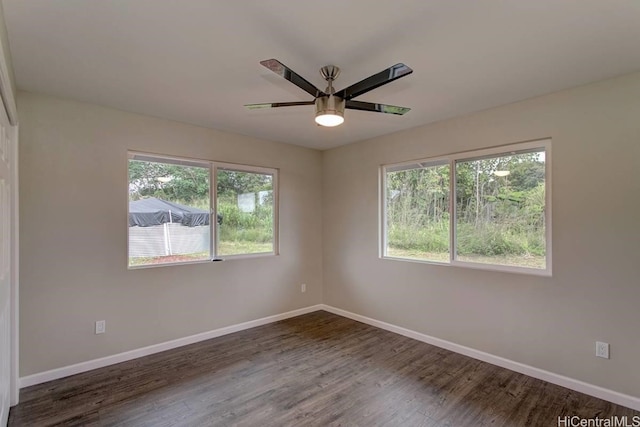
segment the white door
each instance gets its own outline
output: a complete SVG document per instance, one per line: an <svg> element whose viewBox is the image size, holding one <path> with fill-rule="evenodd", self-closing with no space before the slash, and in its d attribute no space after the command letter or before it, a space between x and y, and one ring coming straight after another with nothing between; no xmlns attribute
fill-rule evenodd
<svg viewBox="0 0 640 427"><path fill-rule="evenodd" d="M14 289L12 288L14 275L14 227L15 223L14 188L16 157L15 130L9 124L4 108L0 101L0 426L5 426L8 419L12 388L12 373L11 369L13 353L12 344L12 302Z"/></svg>

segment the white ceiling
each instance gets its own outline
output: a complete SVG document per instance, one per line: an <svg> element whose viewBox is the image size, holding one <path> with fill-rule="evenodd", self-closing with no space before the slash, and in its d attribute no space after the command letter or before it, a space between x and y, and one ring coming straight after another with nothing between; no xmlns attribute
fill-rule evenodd
<svg viewBox="0 0 640 427"><path fill-rule="evenodd" d="M320 149L326 149L594 81L640 70L640 1L636 0L336 0L310 1L276 0L115 0L87 1L3 0L17 84L20 89L50 94L257 137ZM322 65L335 64L343 70L335 85L338 90L401 61L413 68L415 73L361 96L358 100L411 107L409 114L402 116L347 110L345 124L334 129L315 126L312 106L247 111L242 105L249 103L311 100L308 94L261 66L258 61L275 57L323 90L325 84L318 71Z"/></svg>

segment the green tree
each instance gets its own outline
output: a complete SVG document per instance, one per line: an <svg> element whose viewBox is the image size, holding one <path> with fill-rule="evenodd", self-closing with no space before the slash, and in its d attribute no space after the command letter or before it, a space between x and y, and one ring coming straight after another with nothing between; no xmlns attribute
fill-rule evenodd
<svg viewBox="0 0 640 427"><path fill-rule="evenodd" d="M230 170L219 169L217 175L217 192L219 197L223 196L234 196L238 194L253 193L264 191L272 190L272 179L271 175Z"/></svg>
<svg viewBox="0 0 640 427"><path fill-rule="evenodd" d="M189 204L205 201L208 205L209 191L209 169L204 167L186 166L144 161L129 160L129 194L131 201L149 197L156 197Z"/></svg>

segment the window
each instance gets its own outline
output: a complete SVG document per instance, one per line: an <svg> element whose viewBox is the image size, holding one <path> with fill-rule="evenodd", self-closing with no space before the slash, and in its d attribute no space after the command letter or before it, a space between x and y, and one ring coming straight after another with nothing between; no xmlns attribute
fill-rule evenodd
<svg viewBox="0 0 640 427"><path fill-rule="evenodd" d="M166 157L129 152L128 171L129 176L128 231L128 267L208 261L222 257L246 256L262 254L276 254L277 246L277 170L204 161Z"/></svg>
<svg viewBox="0 0 640 427"><path fill-rule="evenodd" d="M449 218L449 182L450 168L448 163L437 162L425 163L420 163L388 167L386 173L386 198L387 240L386 255L391 257L416 259L430 261L448 262L450 257L449 238L450 233Z"/></svg>
<svg viewBox="0 0 640 427"><path fill-rule="evenodd" d="M550 226L550 140L544 140L468 153L455 154L438 159L416 161L382 167L383 190L382 255L387 258L407 259L456 265L549 275L551 271L550 254L551 231Z"/></svg>
<svg viewBox="0 0 640 427"><path fill-rule="evenodd" d="M265 171L260 172L243 169L239 169L235 166L218 166L217 171L217 209L219 216L219 223L218 255L225 256L243 254L274 253L274 172Z"/></svg>

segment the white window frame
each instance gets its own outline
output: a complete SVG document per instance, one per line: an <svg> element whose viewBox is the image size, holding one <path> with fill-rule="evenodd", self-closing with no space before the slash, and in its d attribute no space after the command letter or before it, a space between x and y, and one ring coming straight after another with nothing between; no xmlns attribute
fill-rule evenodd
<svg viewBox="0 0 640 427"><path fill-rule="evenodd" d="M380 232L379 245L379 257L386 260L404 261L467 268L544 276L552 276L552 169L551 138L543 139L512 144L471 151L455 153L448 155L384 165L380 166L379 181L380 188L379 195L380 205L379 228ZM513 153L537 150L545 150L545 257L546 265L544 269L537 268L462 261L457 259L456 238L457 211L456 206L456 162L471 161L484 157L497 157ZM436 261L397 257L387 255L387 173L409 166L426 167L435 166L449 164L450 171L449 196L449 262Z"/></svg>
<svg viewBox="0 0 640 427"><path fill-rule="evenodd" d="M218 261L253 258L279 255L279 169L266 167L215 161L152 153L129 150L127 155L127 268L130 270L180 265L210 263ZM209 197L210 201L209 214L209 222L210 226L209 235L210 242L209 253L209 259L166 263L139 265L129 266L129 228L128 224L129 204L128 186L130 181L128 176L129 166L129 160L135 160L174 164L180 164L187 166L209 168ZM227 255L221 257L217 254L218 248L217 238L219 234L217 216L217 173L218 169L242 172L263 174L272 176L273 194L273 250L268 252Z"/></svg>
<svg viewBox="0 0 640 427"><path fill-rule="evenodd" d="M243 172L264 174L272 176L273 194L273 250L268 252L245 254L224 255L224 259L237 259L279 255L279 211L278 170L274 168L269 168L222 162L212 162L211 174L212 172L211 183L212 187L210 197L211 197L212 211L217 213L217 173L219 169ZM217 256L217 242L212 242L212 252L214 255L214 260L222 259ZM219 225L216 217L215 225L216 231L211 233L213 241L218 238L219 234L217 229Z"/></svg>

